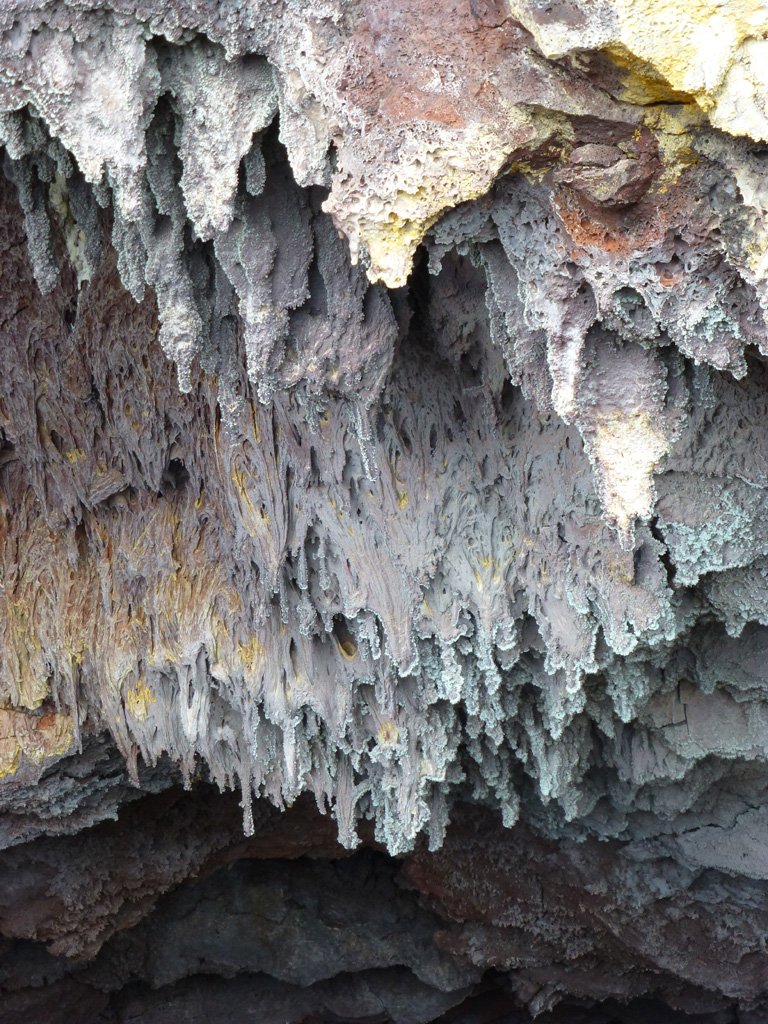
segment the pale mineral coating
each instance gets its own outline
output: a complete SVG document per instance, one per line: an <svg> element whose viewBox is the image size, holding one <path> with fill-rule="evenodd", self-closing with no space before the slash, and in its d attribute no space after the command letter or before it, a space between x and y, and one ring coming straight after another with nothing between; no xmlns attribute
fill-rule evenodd
<svg viewBox="0 0 768 1024"><path fill-rule="evenodd" d="M605 51L627 72L623 98L647 104L674 98L696 102L716 127L735 135L745 135L757 141L768 141L768 112L765 107L768 90L768 4L763 0L557 0L553 3L536 0L508 0L509 11L530 31L547 57L560 57L585 51Z"/></svg>
<svg viewBox="0 0 768 1024"><path fill-rule="evenodd" d="M590 992L622 998L658 990L615 980L648 959L668 923L728 900L727 876L746 887L731 913L732 935L747 934L752 897L766 881L768 574L768 187L766 183L766 6L756 3L677 3L388 0L222 4L207 0L5 1L0 12L0 134L5 148L0 217L3 369L0 399L0 841L7 847L92 826L127 802L127 779L106 745L109 734L139 786L159 792L180 773L241 790L246 832L258 826L267 799L281 809L310 792L349 848L370 819L378 842L397 855L412 850L423 832L437 851L458 798L495 809L510 828L521 818L553 844L551 858L591 893L600 880L579 866L579 842L634 859L621 926L642 889L657 936L634 940ZM163 871L137 876L132 897L110 883L55 901L54 925L24 918L3 933L18 941L52 941L63 956L89 955L215 854L212 838ZM758 1005L768 984L767 954L750 930L741 969L736 938L721 972L668 952L647 968L728 1004ZM479 966L509 969L517 954L479 926L450 947ZM581 965L548 989L514 989L535 1010L589 987ZM383 953L349 970L388 970L396 962Z"/></svg>

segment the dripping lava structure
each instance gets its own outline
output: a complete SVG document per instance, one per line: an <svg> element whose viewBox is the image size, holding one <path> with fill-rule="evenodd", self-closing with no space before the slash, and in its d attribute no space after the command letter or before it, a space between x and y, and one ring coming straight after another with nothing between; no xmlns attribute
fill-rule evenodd
<svg viewBox="0 0 768 1024"><path fill-rule="evenodd" d="M359 1022L374 1024L687 1021L766 1024L768 1009L768 1L738 0L2 0L0 29L0 1023Z"/></svg>

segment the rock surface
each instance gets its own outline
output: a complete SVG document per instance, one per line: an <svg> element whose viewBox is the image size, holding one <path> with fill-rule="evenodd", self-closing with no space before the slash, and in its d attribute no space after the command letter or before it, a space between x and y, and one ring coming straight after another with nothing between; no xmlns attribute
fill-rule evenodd
<svg viewBox="0 0 768 1024"><path fill-rule="evenodd" d="M49 0L6 0L0 11L0 324L0 1021L457 1021L695 1020L768 1022L768 679L768 5L762 0L311 0Z"/></svg>

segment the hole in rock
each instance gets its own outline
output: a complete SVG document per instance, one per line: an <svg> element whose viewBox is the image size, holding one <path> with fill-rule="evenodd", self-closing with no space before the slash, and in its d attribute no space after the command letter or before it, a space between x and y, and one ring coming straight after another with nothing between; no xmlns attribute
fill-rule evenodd
<svg viewBox="0 0 768 1024"><path fill-rule="evenodd" d="M163 474L162 481L162 493L167 495L169 492L180 491L189 482L190 476L182 460L178 458L173 458L169 462Z"/></svg>
<svg viewBox="0 0 768 1024"><path fill-rule="evenodd" d="M333 620L333 635L336 641L339 651L346 660L350 661L355 658L358 649L353 635L349 628L346 620L343 615L337 614Z"/></svg>
<svg viewBox="0 0 768 1024"><path fill-rule="evenodd" d="M49 436L52 444L60 454L64 453L65 446L64 439L56 429L51 429Z"/></svg>

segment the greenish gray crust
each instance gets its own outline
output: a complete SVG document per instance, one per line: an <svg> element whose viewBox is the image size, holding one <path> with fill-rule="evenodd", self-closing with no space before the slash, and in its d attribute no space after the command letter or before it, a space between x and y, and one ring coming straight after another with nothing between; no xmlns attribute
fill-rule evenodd
<svg viewBox="0 0 768 1024"><path fill-rule="evenodd" d="M455 806L467 801L554 843L616 841L634 863L672 861L689 886L713 871L759 888L767 879L768 438L764 146L714 129L690 104L628 102L607 56L545 57L529 33L492 3L451 12L465 56L440 37L440 5L402 4L403 30L379 3L12 3L0 12L0 134L4 147L2 199L3 376L0 393L0 846L10 847L96 825L136 797L200 778L240 792L245 834L254 833L267 802L282 811L307 794L335 821L342 846L376 843L393 855L442 850ZM757 1005L763 982L738 971L712 980L712 993ZM419 16L439 85L430 92L403 39ZM497 73L493 104L470 90L474 40ZM95 955L107 935L71 926L56 955ZM396 954L348 969L390 969ZM466 154L484 154L488 164L468 169ZM446 991L476 981L458 971ZM74 787L68 764L91 781ZM678 976L704 986L689 964ZM507 963L479 954L475 967Z"/></svg>

